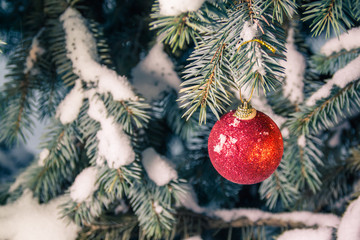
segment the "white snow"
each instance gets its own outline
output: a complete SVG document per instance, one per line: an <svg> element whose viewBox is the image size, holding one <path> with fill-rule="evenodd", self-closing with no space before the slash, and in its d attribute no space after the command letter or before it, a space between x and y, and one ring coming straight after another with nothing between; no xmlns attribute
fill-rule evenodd
<svg viewBox="0 0 360 240"><path fill-rule="evenodd" d="M36 74L36 72L33 68L38 56L40 56L45 53L45 50L44 49L40 47L39 41L38 39L44 29L42 28L34 37L32 40L32 43L30 47L29 53L26 59L24 71L23 70L24 74L28 74L28 73L32 74Z"/></svg>
<svg viewBox="0 0 360 240"><path fill-rule="evenodd" d="M39 156L38 163L39 166L43 166L45 165L45 161L47 157L48 157L50 153L49 149L45 148L40 152Z"/></svg>
<svg viewBox="0 0 360 240"><path fill-rule="evenodd" d="M174 180L178 178L177 172L176 171L173 167L168 160L156 153L156 151L152 148L148 148L142 152L142 162L147 174L151 180L159 186L162 186L167 184L172 180Z"/></svg>
<svg viewBox="0 0 360 240"><path fill-rule="evenodd" d="M185 12L195 11L199 9L205 1L206 0L159 0L160 14L166 16L175 16Z"/></svg>
<svg viewBox="0 0 360 240"><path fill-rule="evenodd" d="M100 93L111 93L114 99L118 101L123 100L136 100L137 98L132 90L131 86L125 77L117 75L115 71L109 69L105 66L98 63L98 58L95 39L86 26L84 19L78 11L70 7L61 15L60 19L63 23L63 25L66 35L66 41L67 55L72 62L75 73L84 81L90 83L97 83L97 91Z"/></svg>
<svg viewBox="0 0 360 240"><path fill-rule="evenodd" d="M171 89L174 89L178 92L180 88L181 81L177 74L174 70L174 64L168 56L163 50L163 45L158 38L157 42L152 48L148 54L132 71L132 82L135 89L144 97L149 101L154 100L159 98L159 94L163 91Z"/></svg>
<svg viewBox="0 0 360 240"><path fill-rule="evenodd" d="M155 201L153 204L154 211L158 214L161 214L162 210L163 212L163 207L160 205L158 201Z"/></svg>
<svg viewBox="0 0 360 240"><path fill-rule="evenodd" d="M338 52L343 49L347 51L358 48L360 47L360 27L356 27L358 28L353 28L351 29L347 32L343 33L338 37L333 38L326 42L322 47L320 51L324 55L328 56L335 52Z"/></svg>
<svg viewBox="0 0 360 240"><path fill-rule="evenodd" d="M76 178L74 182L70 188L70 196L72 200L78 203L79 203L90 200L91 197L98 187L98 184L96 183L97 179L98 169L97 171L96 167L90 167L86 168L79 173Z"/></svg>
<svg viewBox="0 0 360 240"><path fill-rule="evenodd" d="M70 123L71 123L78 117L83 102L84 94L82 90L81 82L79 79L75 81L75 85L72 89L61 102L58 107L57 110L56 115L64 125Z"/></svg>
<svg viewBox="0 0 360 240"><path fill-rule="evenodd" d="M333 86L337 86L341 88L343 88L348 84L360 78L360 56L359 56L353 60L349 63L343 68L338 70L333 76L331 79L330 79L307 100L306 104L307 106L311 106L315 105L316 101L329 96L330 92L333 87Z"/></svg>
<svg viewBox="0 0 360 240"><path fill-rule="evenodd" d="M246 21L243 26L242 31L240 33L240 37L241 37L243 42L238 44L242 44L242 43L253 39L258 36L258 25L254 23L255 24L253 24L248 21Z"/></svg>
<svg viewBox="0 0 360 240"><path fill-rule="evenodd" d="M303 149L306 145L306 140L305 135L301 135L300 137L299 135L297 142L298 146L302 147Z"/></svg>
<svg viewBox="0 0 360 240"><path fill-rule="evenodd" d="M302 103L304 99L303 88L304 87L303 78L306 66L305 59L301 53L297 51L294 42L294 29L290 28L288 32L287 42L285 46L286 46L287 51L285 54L287 60L280 61L280 65L284 67L285 78L282 86L283 88L284 96L290 100L294 104L298 103Z"/></svg>
<svg viewBox="0 0 360 240"><path fill-rule="evenodd" d="M121 124L116 123L112 116L107 116L107 111L105 106L102 100L96 96L92 96L89 100L89 104L88 115L92 118L97 121L101 123L101 129L97 132L98 146L98 155L97 164L101 165L106 160L109 167L112 168L119 168L122 166L129 164L135 160L135 154L133 150L129 136L124 133Z"/></svg>
<svg viewBox="0 0 360 240"><path fill-rule="evenodd" d="M25 171L23 171L23 172L19 174L16 178L15 182L11 185L9 189L9 193L10 193L14 191L20 186L27 181L27 178L26 177L28 173Z"/></svg>
<svg viewBox="0 0 360 240"><path fill-rule="evenodd" d="M360 210L360 197L359 197L350 204L347 208L341 220L337 233L338 240L356 240L360 239L360 220L359 216Z"/></svg>
<svg viewBox="0 0 360 240"><path fill-rule="evenodd" d="M0 239L23 240L75 240L77 236L77 232L81 229L74 223L66 219L62 219L59 207L63 202L62 198L53 199L49 203L40 205L32 196L32 194L29 190L25 190L22 196L18 200L13 203L8 204L4 206L0 206Z"/></svg>
<svg viewBox="0 0 360 240"><path fill-rule="evenodd" d="M278 240L332 240L332 229L330 228L320 228L316 229L298 229L290 230L286 231L280 235L277 239Z"/></svg>
<svg viewBox="0 0 360 240"><path fill-rule="evenodd" d="M220 153L222 150L224 144L225 144L227 137L225 135L221 134L220 133L219 140L218 144L214 146L214 151L218 153Z"/></svg>
<svg viewBox="0 0 360 240"><path fill-rule="evenodd" d="M197 235L183 239L186 240L202 240L201 236Z"/></svg>

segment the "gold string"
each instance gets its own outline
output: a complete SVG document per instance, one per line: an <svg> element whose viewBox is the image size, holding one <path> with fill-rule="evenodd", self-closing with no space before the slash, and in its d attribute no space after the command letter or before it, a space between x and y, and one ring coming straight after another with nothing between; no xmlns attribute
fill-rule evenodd
<svg viewBox="0 0 360 240"><path fill-rule="evenodd" d="M238 52L242 46L248 43L253 42L257 42L266 47L272 52L275 53L276 51L276 49L270 45L263 41L259 39L251 39L253 40L246 41L241 44L237 49Z"/></svg>
<svg viewBox="0 0 360 240"><path fill-rule="evenodd" d="M250 95L248 100L245 99L247 104L248 103L249 103L253 95L255 87L254 86L253 84ZM239 89L239 96L242 103L244 103L245 102L242 97L241 90L241 86Z"/></svg>

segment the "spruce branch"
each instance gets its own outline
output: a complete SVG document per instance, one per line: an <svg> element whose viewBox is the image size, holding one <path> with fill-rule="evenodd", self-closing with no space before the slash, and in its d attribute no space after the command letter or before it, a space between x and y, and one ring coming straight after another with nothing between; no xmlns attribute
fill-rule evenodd
<svg viewBox="0 0 360 240"><path fill-rule="evenodd" d="M340 0L327 0L325 1L313 1L304 5L305 10L304 15L306 16L301 19L304 21L313 20L310 26L312 33L313 31L313 36L317 36L321 34L325 30L326 34L326 38L330 36L332 29L338 37L342 31L345 31L353 25L353 19L351 18L351 14L348 2Z"/></svg>
<svg viewBox="0 0 360 240"><path fill-rule="evenodd" d="M315 134L322 130L327 129L337 124L340 120L359 112L360 106L360 97L359 95L360 81L356 80L348 84L343 88L333 87L330 96L325 99L317 101L315 106L309 107L302 107L301 111L293 114L289 122L289 129L294 133L298 135L305 134L303 135Z"/></svg>
<svg viewBox="0 0 360 240"><path fill-rule="evenodd" d="M281 24L283 24L285 17L289 19L293 18L292 17L296 12L297 5L295 0L267 0L265 4L266 4L266 8L270 7L272 9L272 13L273 21L276 20Z"/></svg>
<svg viewBox="0 0 360 240"><path fill-rule="evenodd" d="M320 54L312 56L311 59L311 63L314 68L322 74L333 74L340 69L344 67L350 62L360 55L360 50L358 47L357 49L345 50L344 49L338 52L332 54L328 56Z"/></svg>

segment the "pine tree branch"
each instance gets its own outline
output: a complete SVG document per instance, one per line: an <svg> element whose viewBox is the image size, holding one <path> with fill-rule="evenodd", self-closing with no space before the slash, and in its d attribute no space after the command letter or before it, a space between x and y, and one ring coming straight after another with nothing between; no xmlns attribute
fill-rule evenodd
<svg viewBox="0 0 360 240"><path fill-rule="evenodd" d="M326 129L333 126L346 116L350 116L354 114L359 111L360 107L360 97L358 94L360 85L360 81L358 80L349 83L348 85L343 88L332 89L332 94L326 99L317 102L314 107L304 107L301 112L295 113L292 116L292 118L289 122L289 129L296 134L300 135L303 134L307 135L311 133L317 133L322 130Z"/></svg>
<svg viewBox="0 0 360 240"><path fill-rule="evenodd" d="M321 34L326 29L326 37L329 37L332 29L337 34L335 35L340 35L342 31L346 31L346 28L350 28L353 24L349 7L345 1L337 0L327 0L325 1L313 1L304 5L305 9L304 15L306 16L301 19L304 21L313 20L310 26L312 33L313 31L313 36L317 36Z"/></svg>

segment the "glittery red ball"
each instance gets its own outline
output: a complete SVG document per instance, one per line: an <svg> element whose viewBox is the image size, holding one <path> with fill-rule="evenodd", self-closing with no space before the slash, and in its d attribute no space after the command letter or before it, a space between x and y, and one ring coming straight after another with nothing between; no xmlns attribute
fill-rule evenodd
<svg viewBox="0 0 360 240"><path fill-rule="evenodd" d="M283 141L281 133L279 129L272 119L258 110L254 119L246 120L240 119L234 116L235 109L221 117L221 119L215 123L210 133L208 141L208 150L211 161L214 167L220 175L232 182L240 184L254 184L262 181L269 177L276 169L280 163L283 153Z"/></svg>

